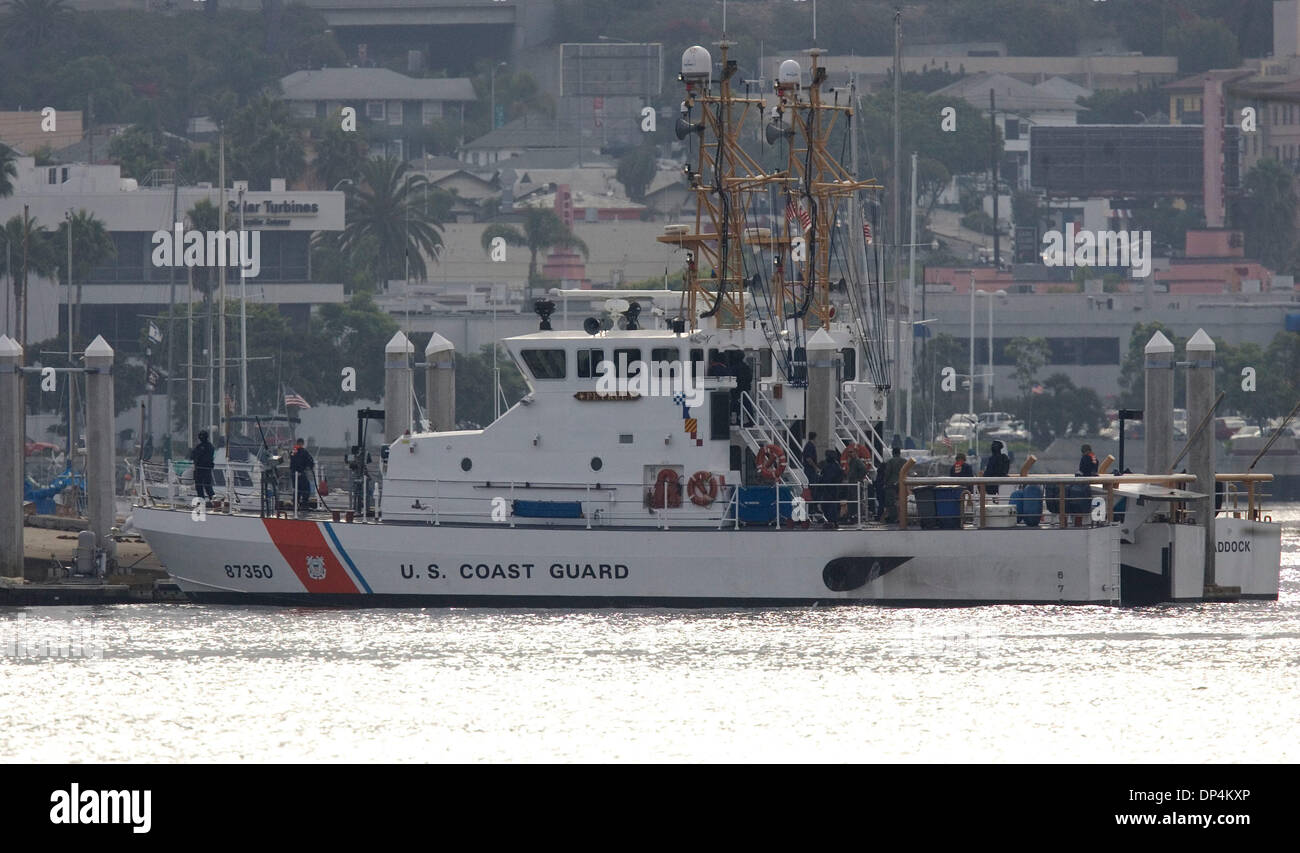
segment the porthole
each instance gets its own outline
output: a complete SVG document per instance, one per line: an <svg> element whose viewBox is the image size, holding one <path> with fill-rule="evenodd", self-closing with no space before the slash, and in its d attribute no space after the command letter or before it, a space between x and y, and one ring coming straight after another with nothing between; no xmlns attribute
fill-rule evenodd
<svg viewBox="0 0 1300 853"><path fill-rule="evenodd" d="M466 457L462 459L460 465L461 469L466 472L470 471L472 467L472 462L470 458Z"/></svg>
<svg viewBox="0 0 1300 853"><path fill-rule="evenodd" d="M590 462L590 466L593 471L599 471L603 467L603 463L600 457L593 457Z"/></svg>

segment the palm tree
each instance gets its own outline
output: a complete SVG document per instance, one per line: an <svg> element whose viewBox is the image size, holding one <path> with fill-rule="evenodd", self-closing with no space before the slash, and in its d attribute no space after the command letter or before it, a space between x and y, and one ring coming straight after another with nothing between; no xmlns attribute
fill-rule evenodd
<svg viewBox="0 0 1300 853"><path fill-rule="evenodd" d="M540 280L537 265L538 253L554 248L573 248L578 250L586 257L590 256L588 248L553 210L545 208L529 208L521 231L513 226L494 224L484 230L481 240L484 250L489 251L493 239L500 236L509 245L528 247L530 254L528 281L528 297L531 301L534 285Z"/></svg>
<svg viewBox="0 0 1300 853"><path fill-rule="evenodd" d="M360 247L368 237L373 239L378 251L378 267L375 272L379 281L405 277L405 262L409 259L411 274L420 279L428 278L424 255L436 260L442 248L441 223L435 211L425 205L428 182L423 176L411 173L409 164L393 158L370 159L361 165L359 182L346 185L346 227L342 236L342 249L347 252Z"/></svg>
<svg viewBox="0 0 1300 853"><path fill-rule="evenodd" d="M3 143L0 143L0 198L11 196L15 188L13 180L17 178L16 159L17 155L13 149Z"/></svg>
<svg viewBox="0 0 1300 853"><path fill-rule="evenodd" d="M58 238L53 248L58 258L57 267L62 280L68 281L67 259L68 229L70 224L72 231L72 272L76 287L76 305L78 306L73 328L79 332L80 310L83 284L95 267L116 256L116 247L103 222L83 208L73 214L70 221L66 219L59 225Z"/></svg>
<svg viewBox="0 0 1300 853"><path fill-rule="evenodd" d="M36 219L29 216L26 222L26 232L24 236L24 217L18 214L5 223L1 239L5 243L11 263L13 280L16 327L22 345L27 346L24 298L24 281L34 274L43 277L53 275L58 269L58 262L48 229L38 223ZM26 253L26 263L24 263L24 246Z"/></svg>

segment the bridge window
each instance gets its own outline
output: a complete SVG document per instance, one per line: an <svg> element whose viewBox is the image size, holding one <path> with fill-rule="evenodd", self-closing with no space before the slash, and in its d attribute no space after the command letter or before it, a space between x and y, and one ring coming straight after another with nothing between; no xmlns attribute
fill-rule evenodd
<svg viewBox="0 0 1300 853"><path fill-rule="evenodd" d="M652 361L666 362L677 361L680 357L679 349L675 348L653 348L651 354Z"/></svg>
<svg viewBox="0 0 1300 853"><path fill-rule="evenodd" d="M615 365L616 375L622 376L631 375L633 363L641 360L641 351L639 348L615 349L613 361Z"/></svg>
<svg viewBox="0 0 1300 853"><path fill-rule="evenodd" d="M851 347L840 350L842 361L842 381L854 381L856 378L856 352L854 348Z"/></svg>
<svg viewBox="0 0 1300 853"><path fill-rule="evenodd" d="M577 351L577 374L579 378L595 378L600 376L599 364L604 358L603 349L586 349Z"/></svg>
<svg viewBox="0 0 1300 853"><path fill-rule="evenodd" d="M566 352L562 349L527 349L521 351L521 356L535 379L542 380L557 380L566 378Z"/></svg>

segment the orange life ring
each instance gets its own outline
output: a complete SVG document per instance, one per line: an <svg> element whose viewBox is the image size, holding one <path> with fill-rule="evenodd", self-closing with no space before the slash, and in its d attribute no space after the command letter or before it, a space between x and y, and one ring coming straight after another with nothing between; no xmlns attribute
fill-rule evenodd
<svg viewBox="0 0 1300 853"><path fill-rule="evenodd" d="M712 472L706 471L697 471L691 476L687 486L687 493L691 501L697 505L703 507L710 506L718 496L720 478L716 478Z"/></svg>
<svg viewBox="0 0 1300 853"><path fill-rule="evenodd" d="M779 479L786 469L786 454L782 448L774 444L768 444L761 448L756 458L756 463L760 478L772 481Z"/></svg>
<svg viewBox="0 0 1300 853"><path fill-rule="evenodd" d="M671 469L665 468L658 473L652 495L652 508L676 508L681 506L681 493L678 474Z"/></svg>

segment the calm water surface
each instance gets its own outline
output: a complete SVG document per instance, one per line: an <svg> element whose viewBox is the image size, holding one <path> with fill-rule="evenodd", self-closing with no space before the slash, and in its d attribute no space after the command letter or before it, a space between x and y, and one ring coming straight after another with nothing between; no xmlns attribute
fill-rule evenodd
<svg viewBox="0 0 1300 853"><path fill-rule="evenodd" d="M13 762L342 761L1296 761L1300 704L1300 504L1274 513L1285 522L1280 601L1120 610L1103 607L992 607L937 610L847 608L768 611L582 611L573 613L463 610L331 611L154 604L112 608L0 609L0 760ZM53 644L76 658L30 656Z"/></svg>

